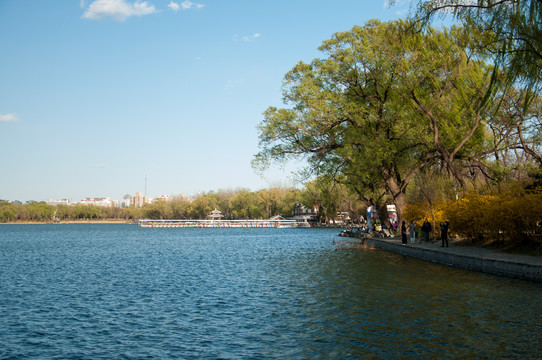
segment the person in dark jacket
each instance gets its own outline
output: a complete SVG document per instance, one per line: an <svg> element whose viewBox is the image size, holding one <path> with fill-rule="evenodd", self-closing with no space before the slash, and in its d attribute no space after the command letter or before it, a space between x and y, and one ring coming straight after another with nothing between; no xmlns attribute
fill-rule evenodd
<svg viewBox="0 0 542 360"><path fill-rule="evenodd" d="M448 247L448 231L449 225L448 221L443 222L445 223L441 223L441 240L442 242L441 247Z"/></svg>
<svg viewBox="0 0 542 360"><path fill-rule="evenodd" d="M424 234L425 239L425 243L428 243L429 239L429 235L431 231L432 228L431 225L427 219L426 218L424 222L422 225L421 229Z"/></svg>
<svg viewBox="0 0 542 360"><path fill-rule="evenodd" d="M402 221L401 232L402 243L404 246L407 242L407 229L405 221L404 220Z"/></svg>
<svg viewBox="0 0 542 360"><path fill-rule="evenodd" d="M412 220L411 224L409 225L410 243L415 243L416 233L416 225L414 221Z"/></svg>

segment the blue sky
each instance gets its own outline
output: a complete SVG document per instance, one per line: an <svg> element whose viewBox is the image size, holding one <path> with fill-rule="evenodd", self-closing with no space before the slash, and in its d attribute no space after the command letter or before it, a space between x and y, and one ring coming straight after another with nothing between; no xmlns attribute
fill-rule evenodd
<svg viewBox="0 0 542 360"><path fill-rule="evenodd" d="M400 1L390 9L384 1L339 0L335 1L307 0L207 0L189 1L151 0L145 1L123 0L50 1L44 0L0 0L0 199L25 201L70 198L77 201L87 197L109 197L116 199L145 189L146 176L148 196L183 194L192 195L213 190L247 188L253 191L278 185L290 185L292 165L285 170L271 169L262 176L255 173L249 164L258 150L257 126L263 119L262 114L268 106L282 107L281 88L283 77L298 61L308 62L322 55L316 48L334 33L347 30L372 18L384 21L406 16L409 10L409 1Z"/></svg>

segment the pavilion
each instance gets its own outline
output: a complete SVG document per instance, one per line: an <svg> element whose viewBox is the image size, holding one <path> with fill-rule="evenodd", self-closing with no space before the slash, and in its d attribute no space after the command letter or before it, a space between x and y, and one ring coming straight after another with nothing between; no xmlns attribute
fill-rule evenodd
<svg viewBox="0 0 542 360"><path fill-rule="evenodd" d="M219 220L225 216L223 215L222 215L221 211L215 208L213 211L212 210L209 216L208 214L208 218L212 220L212 221L217 220Z"/></svg>

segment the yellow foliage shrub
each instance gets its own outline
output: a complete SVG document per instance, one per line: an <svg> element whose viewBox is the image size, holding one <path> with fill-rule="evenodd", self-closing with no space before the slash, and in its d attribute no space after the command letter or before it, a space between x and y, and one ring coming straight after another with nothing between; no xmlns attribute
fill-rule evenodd
<svg viewBox="0 0 542 360"><path fill-rule="evenodd" d="M418 203L414 203L412 204L407 204L404 210L403 216L405 221L409 222L413 220L418 221L419 221L424 218L426 211L426 210L423 205L423 204Z"/></svg>
<svg viewBox="0 0 542 360"><path fill-rule="evenodd" d="M494 242L510 242L516 244L535 242L541 232L542 218L542 191L528 193L519 188L500 194L483 194L469 193L456 202L448 203L444 210L444 214L450 222L450 227L462 237L472 240L488 240Z"/></svg>
<svg viewBox="0 0 542 360"><path fill-rule="evenodd" d="M439 223L443 222L447 220L444 215L443 204L434 206L432 210L427 202L422 203L413 203L407 204L403 214L404 218L407 222L414 220L418 229L422 229L421 228L425 219L427 219L431 224L432 228L432 232L436 237L440 236L440 230ZM454 229L449 229L452 231Z"/></svg>

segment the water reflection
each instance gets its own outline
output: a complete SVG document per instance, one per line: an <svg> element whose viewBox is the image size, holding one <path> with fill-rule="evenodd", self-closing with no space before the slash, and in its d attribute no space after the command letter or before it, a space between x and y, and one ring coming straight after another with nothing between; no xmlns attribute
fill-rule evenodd
<svg viewBox="0 0 542 360"><path fill-rule="evenodd" d="M536 338L542 329L542 304L539 297L534 300L528 294L539 296L541 292L538 284L488 276L420 261L381 251L346 252L342 251L300 255L287 263L291 266L283 273L297 274L288 280L290 285L284 303L295 303L297 312L291 315L287 323L292 333L302 333L300 356L312 358L329 354L338 349L342 357L385 358L389 356L439 358L444 354L451 358L492 358L505 356L509 358L536 357L542 354L542 348ZM288 308L286 304L280 304L279 309ZM510 341L510 333L514 334L514 341Z"/></svg>

